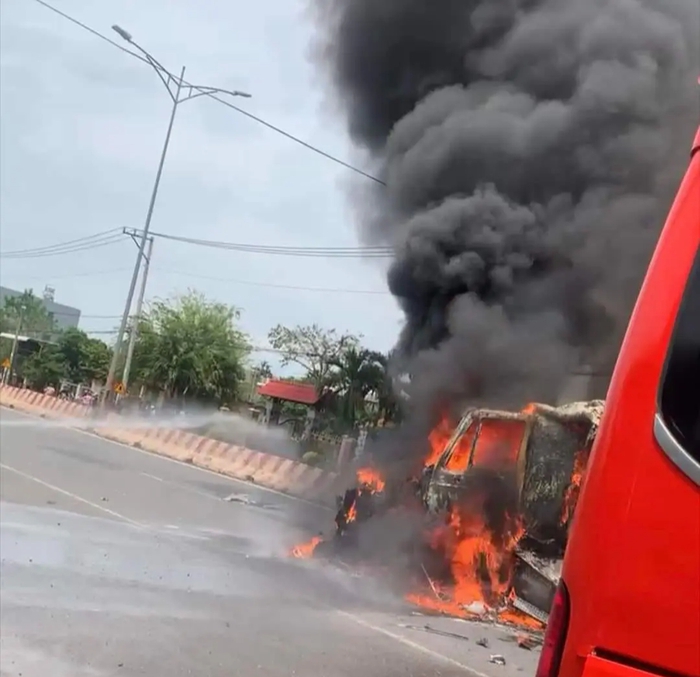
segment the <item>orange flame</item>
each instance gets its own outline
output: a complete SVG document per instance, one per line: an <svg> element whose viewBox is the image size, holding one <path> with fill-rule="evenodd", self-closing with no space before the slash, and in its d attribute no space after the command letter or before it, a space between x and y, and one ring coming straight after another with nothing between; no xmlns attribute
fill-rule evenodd
<svg viewBox="0 0 700 677"><path fill-rule="evenodd" d="M583 451L579 451L575 456L571 480L569 485L566 490L564 497L562 514L560 521L562 525L566 525L572 518L584 477L587 464L587 454Z"/></svg>
<svg viewBox="0 0 700 677"><path fill-rule="evenodd" d="M366 491L373 493L381 492L385 487L385 481L380 472L373 468L369 467L365 467L357 470L356 475L358 485ZM317 546L323 540L321 536L316 536L306 543L297 545L290 549L289 556L297 558L311 558ZM353 522L357 519L356 499L349 508L345 517L346 524Z"/></svg>
<svg viewBox="0 0 700 677"><path fill-rule="evenodd" d="M385 487L385 481L380 473L376 469L369 467L357 469L356 474L358 486L359 485L369 489L374 493L377 493L383 491Z"/></svg>
<svg viewBox="0 0 700 677"><path fill-rule="evenodd" d="M321 536L316 536L305 543L296 545L290 549L289 554L292 557L303 559L307 559L312 557L316 548L323 540Z"/></svg>
<svg viewBox="0 0 700 677"><path fill-rule="evenodd" d="M491 532L486 522L484 507L486 496L473 492L465 495L459 505L451 508L444 524L428 534L428 544L434 550L440 552L449 566L451 581L450 588L438 587L435 581L428 579L434 595L412 594L407 596L408 601L433 611L464 617L487 614L493 617L504 606L511 581L514 565L514 551L525 530L521 520L516 516L504 515L504 528L498 533ZM477 425L471 426L458 441L445 465L445 469L454 472L465 472L471 465L493 470L507 470L515 467L524 433L524 422L519 420L483 419L476 439ZM431 449L425 460L426 465L434 464L441 456L452 433L444 418L429 437ZM508 623L521 614L508 610L509 616L502 619Z"/></svg>
<svg viewBox="0 0 700 677"><path fill-rule="evenodd" d="M455 429L446 415L441 420L429 435L430 452L424 463L425 466L430 466L435 464L439 459L443 451L450 439Z"/></svg>

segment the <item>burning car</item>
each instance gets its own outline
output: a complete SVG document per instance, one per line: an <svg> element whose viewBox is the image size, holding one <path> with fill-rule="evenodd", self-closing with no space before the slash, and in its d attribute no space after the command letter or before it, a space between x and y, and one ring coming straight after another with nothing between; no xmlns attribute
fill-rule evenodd
<svg viewBox="0 0 700 677"><path fill-rule="evenodd" d="M473 408L466 411L456 426L445 418L429 435L430 449L419 478L406 478L423 516L424 554L420 567L430 590L408 594L409 601L431 610L456 615L487 617L529 625L523 614L541 624L546 621L559 574L559 568L585 468L605 403L600 400L556 407L533 403L520 413ZM356 470L356 482L338 500L334 537L327 541L317 536L311 545L297 546L294 556L309 556L323 543L322 553L351 550L364 523L389 510L406 507L406 493L389 486L379 471L369 466Z"/></svg>
<svg viewBox="0 0 700 677"><path fill-rule="evenodd" d="M469 409L451 433L445 421L431 433L431 456L427 459L421 484L421 497L428 513L448 515L454 527L470 519L475 537L463 539L469 542L488 536L481 545L469 544L494 562L510 549L513 558L504 574L484 571L479 575L491 588L504 593L514 607L545 623L552 600L581 482L604 407L603 401L588 401L556 407L535 403L518 413L484 409ZM465 557L463 553L452 553L452 559Z"/></svg>

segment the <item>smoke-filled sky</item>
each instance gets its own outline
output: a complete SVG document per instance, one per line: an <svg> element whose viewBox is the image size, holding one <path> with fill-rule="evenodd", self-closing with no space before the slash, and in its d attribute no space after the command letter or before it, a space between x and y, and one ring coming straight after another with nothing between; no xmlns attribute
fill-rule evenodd
<svg viewBox="0 0 700 677"><path fill-rule="evenodd" d="M393 244L397 253L389 274L390 289L399 299L407 320L398 346L413 377L412 394L429 396L429 401L457 395L474 401L508 405L535 398L554 399L567 372L579 362L609 362L616 350L673 191L684 167L698 113L700 6L696 0L507 0L316 0L315 60L330 82L329 89L355 144L369 151L388 187L358 186L349 193L362 234L367 241Z"/></svg>

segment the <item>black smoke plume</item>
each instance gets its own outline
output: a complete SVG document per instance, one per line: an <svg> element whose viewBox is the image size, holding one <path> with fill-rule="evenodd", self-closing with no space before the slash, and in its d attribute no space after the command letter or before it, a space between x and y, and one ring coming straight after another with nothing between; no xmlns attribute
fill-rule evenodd
<svg viewBox="0 0 700 677"><path fill-rule="evenodd" d="M387 279L406 316L396 353L401 367L412 375L407 392L423 411L457 400L506 407L536 399L554 401L571 369L582 363L611 365L673 191L684 166L698 112L700 3L690 0L314 0L318 31L315 56L330 77L354 142L368 152L386 186L376 185L354 195L363 234L370 242L390 244L396 253Z"/></svg>

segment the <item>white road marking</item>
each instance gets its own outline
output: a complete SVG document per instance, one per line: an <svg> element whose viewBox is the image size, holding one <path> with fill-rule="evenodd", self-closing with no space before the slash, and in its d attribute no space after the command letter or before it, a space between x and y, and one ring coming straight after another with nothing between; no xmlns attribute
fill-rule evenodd
<svg viewBox="0 0 700 677"><path fill-rule="evenodd" d="M4 463L0 463L0 469L11 472L45 487L57 493L61 494L136 527L140 529L150 531L159 534L200 541L209 541L211 537L191 532L184 532L178 525L166 525L162 526L152 525L148 525L130 518L120 513L93 502L69 491L40 479L34 476L19 470ZM176 535L172 531L177 531Z"/></svg>
<svg viewBox="0 0 700 677"><path fill-rule="evenodd" d="M458 661L396 633L376 625L354 614L344 611L336 609L335 612L339 615L365 628L383 635L408 647L434 658L450 664L469 673L474 677L490 677Z"/></svg>
<svg viewBox="0 0 700 677"><path fill-rule="evenodd" d="M155 481L175 487L179 489L196 495L202 497L219 502L221 502L221 499L209 493L192 488L177 482L165 479L150 473L140 472L139 474Z"/></svg>
<svg viewBox="0 0 700 677"><path fill-rule="evenodd" d="M156 458L173 463L232 482L242 484L249 487L277 495L286 499L299 502L328 511L334 512L333 508L299 497L295 496L251 482L231 477L217 472L175 459L123 443L103 437L90 431L64 425L63 429L69 431L86 435L100 440L103 442L126 448L136 452L147 455L152 458ZM41 419L41 416L22 411L16 409L12 409L13 412L29 418L37 418ZM5 409L5 405L0 405L0 409ZM0 420L0 428L3 426Z"/></svg>
<svg viewBox="0 0 700 677"><path fill-rule="evenodd" d="M3 470L11 472L45 487L57 493L64 495L84 504L88 505L97 510L117 518L132 525L142 529L150 529L147 525L127 517L117 512L100 505L66 490L44 481L34 476L0 462L0 466Z"/></svg>

